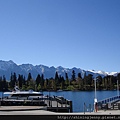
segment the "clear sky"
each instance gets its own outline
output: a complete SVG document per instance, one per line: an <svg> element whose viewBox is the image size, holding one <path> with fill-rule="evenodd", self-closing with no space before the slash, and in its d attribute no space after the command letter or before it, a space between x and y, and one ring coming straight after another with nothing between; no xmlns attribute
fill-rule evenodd
<svg viewBox="0 0 120 120"><path fill-rule="evenodd" d="M56 67L61 66L67 68L77 67L86 70L100 70L108 72L120 72L120 0L0 0L0 60L6 60L4 61L13 60L17 64L23 64L29 63L35 65L43 64L50 67L52 66Z"/></svg>

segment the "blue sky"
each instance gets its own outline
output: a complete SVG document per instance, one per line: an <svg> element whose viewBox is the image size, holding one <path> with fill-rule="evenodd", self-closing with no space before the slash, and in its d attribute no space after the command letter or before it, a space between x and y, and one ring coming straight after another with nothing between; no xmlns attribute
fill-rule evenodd
<svg viewBox="0 0 120 120"><path fill-rule="evenodd" d="M62 66L66 68L70 68L75 67L80 68L86 70L100 70L108 72L120 72L120 0L0 0L0 60L6 60L4 61L13 60L17 64L29 63L35 65L42 64L48 66L56 66L54 67Z"/></svg>

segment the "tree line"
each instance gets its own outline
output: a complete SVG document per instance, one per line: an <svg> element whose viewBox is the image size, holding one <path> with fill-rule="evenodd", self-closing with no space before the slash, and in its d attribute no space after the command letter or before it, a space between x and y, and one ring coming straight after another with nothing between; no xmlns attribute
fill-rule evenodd
<svg viewBox="0 0 120 120"><path fill-rule="evenodd" d="M94 90L95 85L95 81L92 74L85 75L87 74L85 73L83 78L81 77L81 73L78 73L76 78L76 74L74 70L72 72L71 78L69 78L67 73L65 73L65 78L62 76L58 74L58 72L55 73L55 77L47 78L45 79L43 74L40 75L39 73L36 78L37 79L33 79L31 73L28 73L27 79L26 77L20 74L17 76L15 72L13 73L11 73L10 80L6 80L6 78L3 74L3 76L0 76L0 91L9 91L13 90L15 85L16 85L22 90L29 90L31 89L35 91L49 91L66 90L76 90L83 91ZM120 72L117 76L109 75L104 77L98 76L96 78L96 89L99 90L113 90L117 89L117 80L119 84L120 82Z"/></svg>

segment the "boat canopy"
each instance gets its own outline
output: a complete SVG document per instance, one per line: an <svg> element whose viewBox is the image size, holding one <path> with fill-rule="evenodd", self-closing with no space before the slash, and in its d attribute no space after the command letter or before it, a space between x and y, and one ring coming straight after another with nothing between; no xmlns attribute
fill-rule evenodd
<svg viewBox="0 0 120 120"><path fill-rule="evenodd" d="M2 94L11 94L9 95L14 94L38 94L39 95L43 93L39 92L36 92L31 89L27 91L20 91L19 87L17 86L15 86L13 91L11 92L5 92Z"/></svg>

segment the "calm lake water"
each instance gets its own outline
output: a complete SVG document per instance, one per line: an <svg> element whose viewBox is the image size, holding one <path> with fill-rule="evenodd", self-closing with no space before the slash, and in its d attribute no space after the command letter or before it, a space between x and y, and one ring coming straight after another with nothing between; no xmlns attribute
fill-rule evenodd
<svg viewBox="0 0 120 120"><path fill-rule="evenodd" d="M58 92L49 92L51 93L47 92L43 92L43 94L53 96L53 95L58 96L62 96L67 99L72 101L73 103L73 112L83 112L84 110L83 108L84 104L85 103L88 109L90 104L91 106L91 111L93 111L93 107L94 101L95 92L93 91L60 91ZM98 101L101 100L102 100L109 97L115 96L117 95L117 91L96 91L96 93ZM1 91L0 93L0 97L2 95ZM89 109L85 110L88 111L87 110L89 111Z"/></svg>

